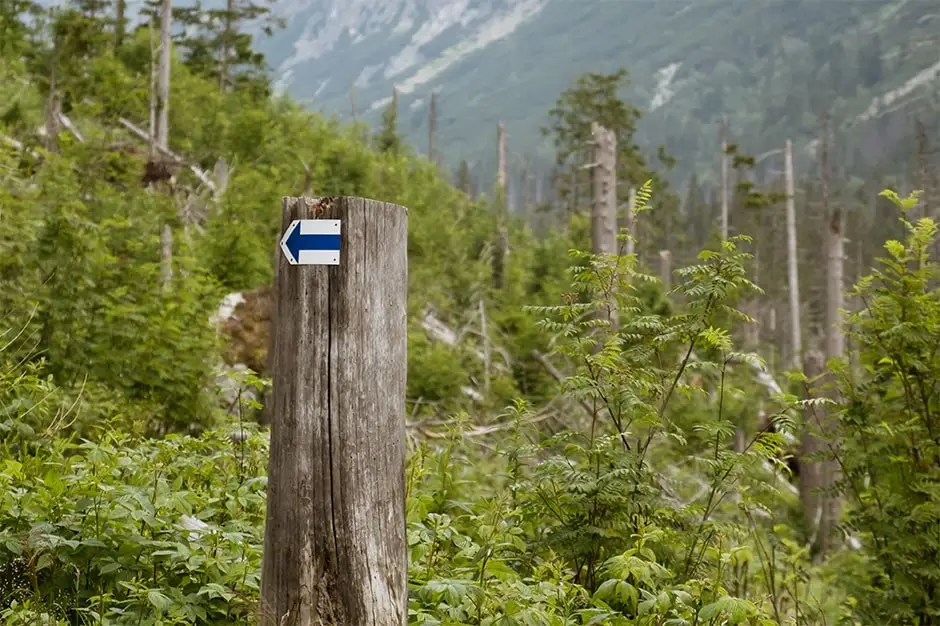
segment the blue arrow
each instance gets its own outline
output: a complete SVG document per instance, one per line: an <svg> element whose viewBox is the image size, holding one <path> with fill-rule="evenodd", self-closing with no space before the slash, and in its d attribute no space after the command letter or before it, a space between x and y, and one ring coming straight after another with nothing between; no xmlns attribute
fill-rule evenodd
<svg viewBox="0 0 940 626"><path fill-rule="evenodd" d="M339 261L339 255L341 244L341 224L339 220L297 220L293 221L281 239L280 246L289 263L293 265L337 265Z"/></svg>
<svg viewBox="0 0 940 626"><path fill-rule="evenodd" d="M294 228L285 243L290 253L295 259L299 259L301 250L340 250L340 235L331 235L319 234L305 235L301 234L299 226Z"/></svg>

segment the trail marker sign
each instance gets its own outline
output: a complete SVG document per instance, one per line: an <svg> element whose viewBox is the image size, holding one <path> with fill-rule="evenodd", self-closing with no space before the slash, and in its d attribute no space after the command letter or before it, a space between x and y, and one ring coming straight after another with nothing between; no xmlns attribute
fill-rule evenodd
<svg viewBox="0 0 940 626"><path fill-rule="evenodd" d="M283 196L281 216L276 265L271 323L274 340L269 354L272 372L270 449L258 626L408 626L408 555L406 503L406 420L408 333L408 232L406 207L370 199L344 196L321 198ZM339 267L296 267L308 263L334 263L343 254Z"/></svg>
<svg viewBox="0 0 940 626"><path fill-rule="evenodd" d="M280 246L286 258L291 265L338 265L340 256L341 228L341 220L307 219L305 220L295 220L291 222L281 239Z"/></svg>

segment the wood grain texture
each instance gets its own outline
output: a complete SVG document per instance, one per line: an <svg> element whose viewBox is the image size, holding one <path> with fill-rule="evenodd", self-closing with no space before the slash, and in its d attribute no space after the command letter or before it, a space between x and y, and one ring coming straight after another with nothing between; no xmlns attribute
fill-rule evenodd
<svg viewBox="0 0 940 626"><path fill-rule="evenodd" d="M407 208L363 198L284 198L282 233L294 219L341 219L341 257L339 266L292 266L279 255L275 287L276 327L273 381L273 409L260 615L261 626L401 626L407 623L407 556L405 510L405 404L407 361Z"/></svg>

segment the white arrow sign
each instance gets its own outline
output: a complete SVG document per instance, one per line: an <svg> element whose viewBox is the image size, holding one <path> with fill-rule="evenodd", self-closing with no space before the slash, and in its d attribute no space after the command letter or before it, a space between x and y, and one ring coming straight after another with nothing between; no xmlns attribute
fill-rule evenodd
<svg viewBox="0 0 940 626"><path fill-rule="evenodd" d="M293 265L339 265L341 234L341 220L294 220L286 230L280 242L280 246L289 263Z"/></svg>

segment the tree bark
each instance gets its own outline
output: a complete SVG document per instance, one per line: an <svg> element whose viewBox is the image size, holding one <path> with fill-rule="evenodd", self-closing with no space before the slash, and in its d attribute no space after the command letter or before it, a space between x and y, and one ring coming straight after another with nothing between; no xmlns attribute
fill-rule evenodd
<svg viewBox="0 0 940 626"><path fill-rule="evenodd" d="M596 123L592 123L591 128L594 147L594 153L591 171L592 191L592 210L591 217L592 239L592 252L596 255L618 255L617 228L616 160L616 134ZM604 319L616 328L618 321L617 304L614 294L606 294L606 315L600 315L600 319ZM597 344L595 348L600 349L601 345Z"/></svg>
<svg viewBox="0 0 940 626"><path fill-rule="evenodd" d="M363 198L323 198L315 200L284 197L282 232L296 219L341 219L342 237L340 266L292 266L284 256L279 257L275 291L274 417L271 432L265 547L262 568L260 626L340 626L405 626L407 619L407 554L405 508L405 403L407 360L407 208Z"/></svg>
<svg viewBox="0 0 940 626"><path fill-rule="evenodd" d="M593 191L592 196L592 250L594 254L610 255L617 254L617 209L616 186L616 138L614 133L596 123L592 123L592 132L594 143L594 160L592 170Z"/></svg>

